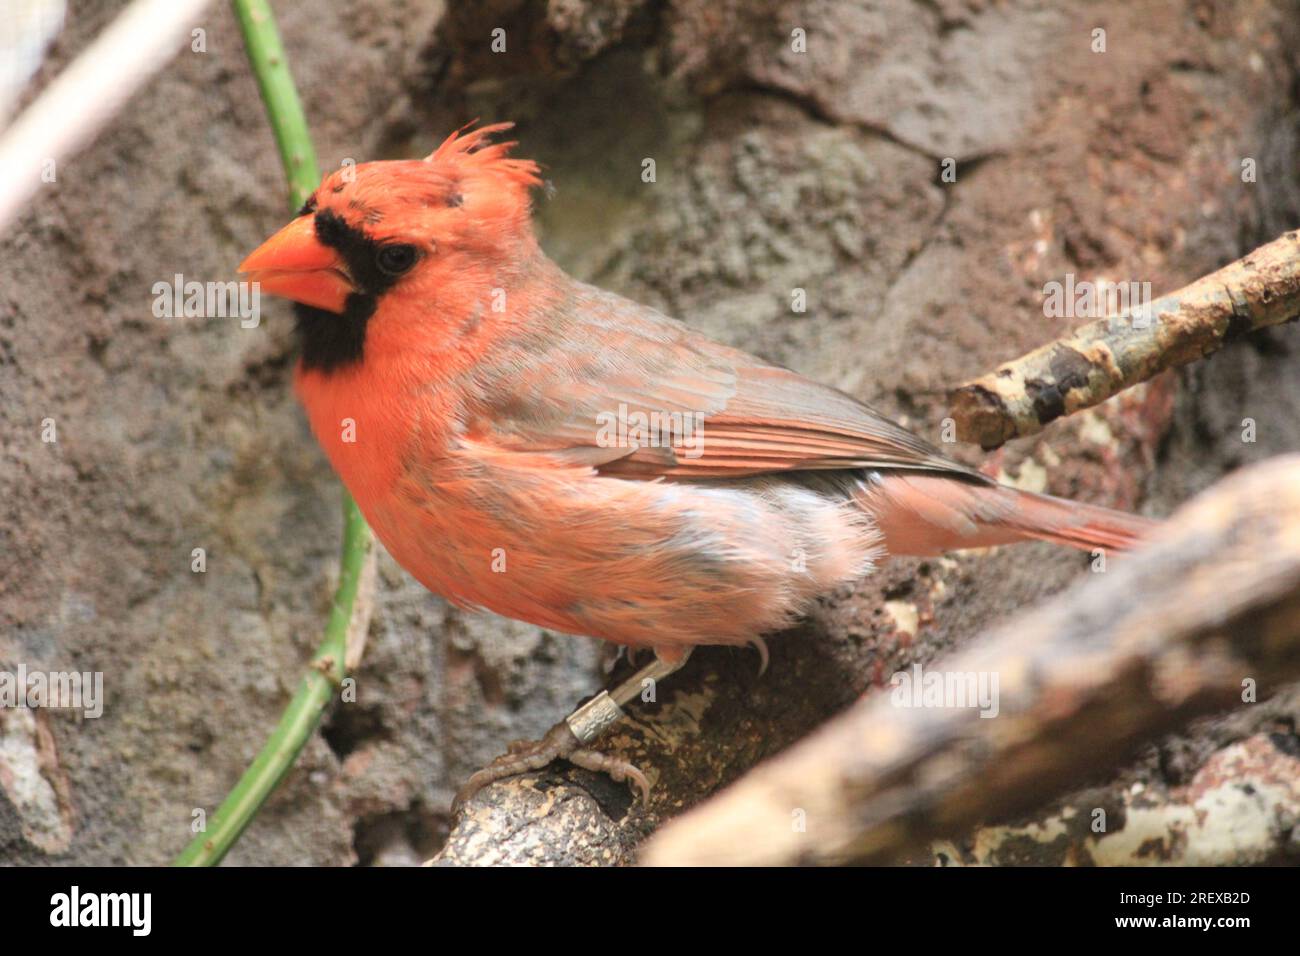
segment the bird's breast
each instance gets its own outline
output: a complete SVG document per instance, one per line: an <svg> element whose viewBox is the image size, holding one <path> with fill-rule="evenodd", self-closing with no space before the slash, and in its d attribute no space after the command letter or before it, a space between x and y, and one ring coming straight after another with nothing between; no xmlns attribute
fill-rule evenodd
<svg viewBox="0 0 1300 956"><path fill-rule="evenodd" d="M363 365L357 368L324 373L299 367L294 384L316 438L337 473L364 513L394 494L399 478L416 463L427 468L444 456L447 443L448 411L439 408L436 389L403 387L396 381L384 381Z"/></svg>

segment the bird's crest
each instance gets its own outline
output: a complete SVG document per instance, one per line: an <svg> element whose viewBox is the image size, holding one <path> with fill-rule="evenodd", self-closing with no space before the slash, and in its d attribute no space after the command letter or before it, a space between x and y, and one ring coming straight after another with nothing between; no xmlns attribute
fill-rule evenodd
<svg viewBox="0 0 1300 956"><path fill-rule="evenodd" d="M477 173L498 177L504 181L523 188L541 185L539 165L531 160L508 158L509 151L517 145L517 141L491 142L492 135L514 128L512 122L497 123L473 129L475 121L450 134L424 161L447 171L448 178L455 179L463 175Z"/></svg>

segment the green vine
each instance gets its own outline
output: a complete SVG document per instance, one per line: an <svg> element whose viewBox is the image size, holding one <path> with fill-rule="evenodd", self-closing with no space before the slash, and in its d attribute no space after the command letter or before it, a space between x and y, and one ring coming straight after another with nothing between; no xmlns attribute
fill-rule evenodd
<svg viewBox="0 0 1300 956"><path fill-rule="evenodd" d="M251 765L208 822L206 827L175 859L174 866L214 865L220 862L291 768L346 673L347 638L361 582L362 570L372 543L371 533L352 498L343 492L344 528L339 579L324 637L308 669L276 727ZM269 4L264 0L232 0L281 156L289 186L291 207L297 210L319 183L320 175L305 116L291 76Z"/></svg>

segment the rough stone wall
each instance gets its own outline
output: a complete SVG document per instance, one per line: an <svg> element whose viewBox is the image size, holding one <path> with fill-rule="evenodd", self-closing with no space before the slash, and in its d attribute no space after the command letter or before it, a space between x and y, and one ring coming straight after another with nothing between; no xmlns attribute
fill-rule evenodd
<svg viewBox="0 0 1300 956"><path fill-rule="evenodd" d="M399 0L277 5L322 163L421 154L451 129L476 117L519 120L520 153L541 160L552 188L537 203L544 246L572 273L667 310L721 339L864 397L933 440L940 439L946 389L1056 335L1071 323L1043 317L1041 286L1072 271L1080 278L1151 281L1156 293L1177 287L1299 222L1296 4L1291 0L491 0L443 5ZM0 665L105 673L106 713L97 721L59 713L0 712L0 862L163 863L187 841L196 807L210 812L254 756L316 645L331 595L339 532L338 489L288 389L293 347L288 309L269 304L257 330L231 319L157 320L151 312L153 283L233 278L234 265L285 217L284 183L236 29L224 4L214 4L206 53L182 53L59 178L4 240L0 258ZM613 744L659 777L650 813L630 809L624 789L570 769L534 775L519 785L539 804L583 801L582 833L528 830L517 807L486 805L456 829L443 860L629 861L638 838L915 660L930 661L1003 615L1088 572L1082 556L1039 545L897 563L824 602L799 630L772 638L772 668L761 680L747 652L710 649ZM367 656L358 675L359 703L335 707L296 768L229 857L232 863L418 862L447 840L454 788L512 739L537 735L603 682L599 650L591 641L457 610L428 595L386 558ZM1296 327L1235 344L1208 363L1164 378L986 459L991 472L1027 486L1160 515L1241 463L1300 448L1300 374ZM1158 857L1140 838L1137 825L1093 846L1093 836L1056 825L1098 804L1143 823L1140 834L1188 832L1186 810L1238 770L1284 780L1297 748L1295 692L1160 742L1117 778L1065 799L1038 819L997 823L940 851L945 861L1100 861ZM1250 848L1173 852L1170 860L1294 860L1294 786L1270 788ZM85 45L123 4L76 1L46 77ZM1154 823L1132 811L1153 798L1169 818ZM505 28L508 52L490 52L490 30ZM207 572L191 572L191 549L207 549ZM1092 53L1091 30L1107 29L1107 53ZM1241 159L1254 158L1258 182L1241 182ZM1240 441L1242 418L1254 418L1259 440ZM791 29L807 30L807 53L790 48ZM807 312L792 313L795 288L807 290ZM642 159L656 159L656 182L643 183ZM55 444L41 442L42 420L57 425ZM956 160L956 183L941 177L944 159ZM976 449L953 448L964 461L984 460Z"/></svg>

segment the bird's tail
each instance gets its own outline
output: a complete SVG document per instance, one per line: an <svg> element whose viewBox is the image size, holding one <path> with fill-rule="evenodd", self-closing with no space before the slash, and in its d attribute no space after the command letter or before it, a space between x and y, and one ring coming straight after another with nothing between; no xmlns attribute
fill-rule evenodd
<svg viewBox="0 0 1300 956"><path fill-rule="evenodd" d="M1133 547L1158 524L1150 519L1106 507L1071 501L1051 496L1010 489L1015 495L1015 510L1006 520L1007 526L1019 530L1027 537L1084 549L1126 550Z"/></svg>
<svg viewBox="0 0 1300 956"><path fill-rule="evenodd" d="M1123 550L1133 547L1158 524L1153 520L1104 507L1080 503L994 484L982 484L938 474L888 472L875 475L863 489L862 504L874 516L890 555L933 555L956 549L993 546L1027 540L1044 540L1085 550Z"/></svg>

